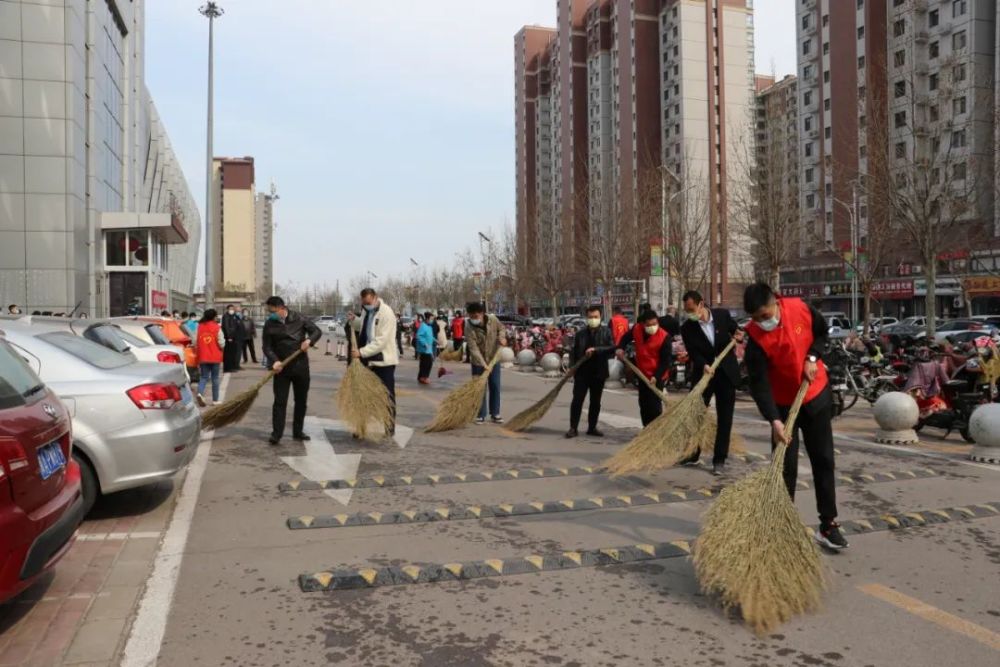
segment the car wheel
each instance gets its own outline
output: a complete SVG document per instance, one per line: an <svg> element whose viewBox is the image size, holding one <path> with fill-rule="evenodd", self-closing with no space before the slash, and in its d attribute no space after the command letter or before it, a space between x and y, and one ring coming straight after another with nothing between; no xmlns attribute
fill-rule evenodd
<svg viewBox="0 0 1000 667"><path fill-rule="evenodd" d="M95 473L90 463L82 456L74 452L73 459L77 462L81 472L82 495L84 504L83 511L84 517L88 514L95 503L97 498L100 493L99 484Z"/></svg>

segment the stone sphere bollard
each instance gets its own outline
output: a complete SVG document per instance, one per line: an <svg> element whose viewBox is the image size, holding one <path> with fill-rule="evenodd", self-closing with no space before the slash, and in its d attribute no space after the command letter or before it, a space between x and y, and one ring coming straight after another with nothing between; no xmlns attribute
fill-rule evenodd
<svg viewBox="0 0 1000 667"><path fill-rule="evenodd" d="M546 377L555 377L561 375L561 359L559 354L550 352L543 355L541 362L542 370Z"/></svg>
<svg viewBox="0 0 1000 667"><path fill-rule="evenodd" d="M619 385L624 377L624 372L625 368L623 362L616 359L610 359L608 362L609 376L605 386Z"/></svg>
<svg viewBox="0 0 1000 667"><path fill-rule="evenodd" d="M989 403L976 408L970 420L969 431L975 443L969 459L985 463L1000 464L1000 404L994 403Z"/></svg>
<svg viewBox="0 0 1000 667"><path fill-rule="evenodd" d="M873 408L874 417L879 427L875 435L876 442L888 444L904 444L920 442L914 427L919 419L919 410L915 399L907 393L901 392L892 392L883 395L876 402Z"/></svg>
<svg viewBox="0 0 1000 667"><path fill-rule="evenodd" d="M534 368L537 358L533 350L527 349L522 349L516 356L516 362L520 369L521 370L531 372L535 370Z"/></svg>
<svg viewBox="0 0 1000 667"><path fill-rule="evenodd" d="M499 362L502 367L507 368L513 366L515 359L515 354L512 348L506 347L502 347L500 350L500 360Z"/></svg>

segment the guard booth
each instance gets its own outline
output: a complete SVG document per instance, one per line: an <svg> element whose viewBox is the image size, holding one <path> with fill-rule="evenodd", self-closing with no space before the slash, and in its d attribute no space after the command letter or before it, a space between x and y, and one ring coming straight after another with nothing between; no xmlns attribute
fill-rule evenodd
<svg viewBox="0 0 1000 667"><path fill-rule="evenodd" d="M162 213L101 213L103 267L102 287L103 311L112 316L159 314L162 310L171 310L168 249L171 244L187 243L188 235L177 215Z"/></svg>

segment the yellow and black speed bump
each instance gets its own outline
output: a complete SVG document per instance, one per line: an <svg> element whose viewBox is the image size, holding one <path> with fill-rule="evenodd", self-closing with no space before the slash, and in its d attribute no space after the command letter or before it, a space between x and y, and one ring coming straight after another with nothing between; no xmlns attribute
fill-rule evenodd
<svg viewBox="0 0 1000 667"><path fill-rule="evenodd" d="M582 467L577 466L558 468L527 468L461 473L447 473L389 477L377 475L352 479L314 481L301 479L279 484L279 492L290 492L316 490L385 488L501 481L524 480L580 476L590 476L607 474L607 470L592 466ZM752 461L766 461L770 458L753 452L730 456L748 463Z"/></svg>
<svg viewBox="0 0 1000 667"><path fill-rule="evenodd" d="M507 503L480 506L440 507L434 509L327 515L305 515L288 518L287 524L290 529L311 529L423 523L445 521L474 520L604 509L620 509L649 505L695 501L716 497L724 487L720 485L690 490L677 488L659 492L647 491L632 495L620 495L567 500ZM837 484L858 485L871 483L935 477L937 473L931 469L920 468L890 472L875 472L852 477L844 475L838 477ZM796 483L799 489L810 489L806 482L800 480Z"/></svg>
<svg viewBox="0 0 1000 667"><path fill-rule="evenodd" d="M631 545L611 548L571 551L508 558L438 564L427 564L356 569L339 569L299 575L299 581L302 592L328 591L423 583L434 583L599 566L615 565L688 556L693 544L685 539L664 543ZM842 529L846 534L853 535L890 530L896 530L1000 515L1000 501L990 503L935 510L888 515L843 522Z"/></svg>

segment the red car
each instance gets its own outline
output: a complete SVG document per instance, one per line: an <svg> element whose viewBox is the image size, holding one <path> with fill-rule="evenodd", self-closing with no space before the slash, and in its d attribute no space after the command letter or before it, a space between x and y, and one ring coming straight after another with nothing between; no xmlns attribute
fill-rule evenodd
<svg viewBox="0 0 1000 667"><path fill-rule="evenodd" d="M0 331L0 537L0 603L13 597L31 585L39 575L52 567L71 546L75 532L83 517L80 469L71 456L71 421L65 407L5 341Z"/></svg>

